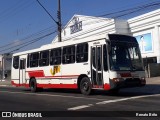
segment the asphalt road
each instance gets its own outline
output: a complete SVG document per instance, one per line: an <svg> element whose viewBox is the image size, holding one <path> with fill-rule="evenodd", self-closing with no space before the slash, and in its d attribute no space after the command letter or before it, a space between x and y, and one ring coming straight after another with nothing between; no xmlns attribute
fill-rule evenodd
<svg viewBox="0 0 160 120"><path fill-rule="evenodd" d="M95 119L99 117L114 117L114 119L120 119L122 116L124 120L128 120L137 118L144 119L142 118L149 119L160 119L160 91L159 93L160 86L156 84L150 84L145 87L141 88L125 89L120 91L118 95L110 95L108 92L100 91L95 92L93 95L87 96L82 95L79 91L72 90L54 89L45 89L43 92L31 93L29 89L22 88L8 87L2 87L1 85L0 92L0 111L15 112L19 113L26 112L38 112L42 113L42 117L51 116L58 119L61 117L66 117L67 120L70 117L76 117L77 120L79 116L84 118L87 117L94 117ZM20 116L15 118L20 119ZM44 112L48 110L50 112Z"/></svg>

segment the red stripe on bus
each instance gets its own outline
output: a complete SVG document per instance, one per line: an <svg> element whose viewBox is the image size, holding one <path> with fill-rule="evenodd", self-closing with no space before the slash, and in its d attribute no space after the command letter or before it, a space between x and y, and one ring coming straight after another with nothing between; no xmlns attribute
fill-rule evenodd
<svg viewBox="0 0 160 120"><path fill-rule="evenodd" d="M37 87L44 88L64 88L77 89L78 88L77 84L37 84ZM17 87L24 86L28 88L29 88L29 84L24 84L26 83L22 84L18 84L13 81L11 81L11 84Z"/></svg>
<svg viewBox="0 0 160 120"><path fill-rule="evenodd" d="M80 75L68 75L54 76L45 76L44 71L42 70L37 70L35 71L27 71L30 78L32 77L41 78L70 78L77 77Z"/></svg>
<svg viewBox="0 0 160 120"><path fill-rule="evenodd" d="M11 84L17 87L24 86L28 88L29 88L29 84L24 84L26 83L20 84L14 83L14 81L11 81Z"/></svg>
<svg viewBox="0 0 160 120"><path fill-rule="evenodd" d="M78 88L77 84L37 84L37 87L44 88L63 88L76 89Z"/></svg>
<svg viewBox="0 0 160 120"><path fill-rule="evenodd" d="M62 79L67 78L72 78L70 79L75 78L76 78L80 75L63 75L61 76L45 76L45 78L64 78Z"/></svg>
<svg viewBox="0 0 160 120"><path fill-rule="evenodd" d="M78 87L78 85L76 84L37 84L37 87L44 88L64 88L73 89L77 89ZM13 82L15 81L11 81L11 84L17 87L24 86L28 88L29 88L29 84L18 84ZM104 90L109 90L110 89L110 85L108 84L104 84Z"/></svg>
<svg viewBox="0 0 160 120"><path fill-rule="evenodd" d="M33 77L45 77L44 72L43 70L38 70L36 71L27 71L30 78Z"/></svg>

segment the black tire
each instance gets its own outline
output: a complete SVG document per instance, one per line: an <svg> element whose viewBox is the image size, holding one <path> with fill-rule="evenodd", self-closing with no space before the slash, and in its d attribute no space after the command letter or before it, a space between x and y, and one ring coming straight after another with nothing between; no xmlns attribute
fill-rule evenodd
<svg viewBox="0 0 160 120"><path fill-rule="evenodd" d="M91 90L92 88L90 80L89 81L88 77L84 77L84 79L83 77L80 83L80 90L82 94L86 95L90 95L91 94Z"/></svg>
<svg viewBox="0 0 160 120"><path fill-rule="evenodd" d="M37 92L38 90L37 86L36 79L32 78L30 81L30 88L31 92Z"/></svg>

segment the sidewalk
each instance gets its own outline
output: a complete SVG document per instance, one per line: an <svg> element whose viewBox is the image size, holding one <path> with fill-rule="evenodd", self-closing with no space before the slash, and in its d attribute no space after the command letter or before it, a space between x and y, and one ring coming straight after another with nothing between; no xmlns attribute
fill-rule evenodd
<svg viewBox="0 0 160 120"><path fill-rule="evenodd" d="M149 84L159 84L160 86L160 76L158 77L146 78L146 83Z"/></svg>
<svg viewBox="0 0 160 120"><path fill-rule="evenodd" d="M146 85L143 87L136 87L124 89L120 89L123 91L125 91L132 92L132 91L143 94L160 94L160 76L158 77L146 78Z"/></svg>
<svg viewBox="0 0 160 120"><path fill-rule="evenodd" d="M0 86L13 86L11 84L11 80L0 80Z"/></svg>

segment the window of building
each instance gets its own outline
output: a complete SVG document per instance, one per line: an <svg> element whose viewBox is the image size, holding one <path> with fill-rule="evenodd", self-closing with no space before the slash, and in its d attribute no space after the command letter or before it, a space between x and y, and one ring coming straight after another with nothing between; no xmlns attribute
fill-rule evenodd
<svg viewBox="0 0 160 120"><path fill-rule="evenodd" d="M78 63L83 62L87 62L88 60L88 44L86 43L81 43L83 44L79 44L77 45L76 56L76 62Z"/></svg>
<svg viewBox="0 0 160 120"><path fill-rule="evenodd" d="M37 52L38 53L34 53L30 54L30 67L38 67L39 59L39 53Z"/></svg>
<svg viewBox="0 0 160 120"><path fill-rule="evenodd" d="M48 66L49 64L49 50L45 50L47 51L41 51L40 53L39 66Z"/></svg>
<svg viewBox="0 0 160 120"><path fill-rule="evenodd" d="M56 65L61 64L61 48L55 48L57 49L52 49L50 53L50 65Z"/></svg>
<svg viewBox="0 0 160 120"><path fill-rule="evenodd" d="M20 68L19 67L19 56L15 56L13 59L13 67L16 69Z"/></svg>
<svg viewBox="0 0 160 120"><path fill-rule="evenodd" d="M68 46L63 48L63 54L62 63L64 64L68 64L76 62L75 61L75 46L74 45L72 46Z"/></svg>

